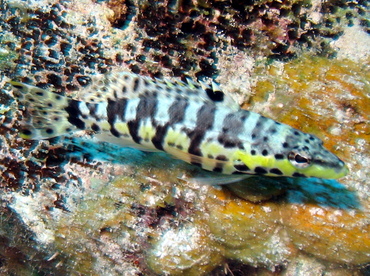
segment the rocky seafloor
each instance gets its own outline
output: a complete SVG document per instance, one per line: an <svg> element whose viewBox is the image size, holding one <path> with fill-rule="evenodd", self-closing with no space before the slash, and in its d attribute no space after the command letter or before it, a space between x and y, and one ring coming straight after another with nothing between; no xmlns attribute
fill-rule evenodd
<svg viewBox="0 0 370 276"><path fill-rule="evenodd" d="M370 269L370 145L370 24L369 3L365 1L266 1L195 1L93 0L73 1L20 1L2 0L0 7L0 275L370 275ZM218 186L205 185L197 182L194 176L204 174L199 169L163 154L142 152L95 141L90 133L79 133L75 136L39 141L22 140L17 133L22 114L6 82L13 79L72 96L91 82L91 76L111 70L126 70L154 77L189 77L204 81L215 80L244 107L317 136L323 140L326 147L347 163L351 173L337 181L333 180L253 177L241 184Z"/></svg>

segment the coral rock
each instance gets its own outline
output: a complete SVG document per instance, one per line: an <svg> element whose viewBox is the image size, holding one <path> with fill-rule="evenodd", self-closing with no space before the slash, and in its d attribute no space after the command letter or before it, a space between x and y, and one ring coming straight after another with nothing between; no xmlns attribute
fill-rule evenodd
<svg viewBox="0 0 370 276"><path fill-rule="evenodd" d="M195 225L205 225L202 223L193 222L190 224L181 225L178 229L171 229L164 233L157 239L153 243L153 247L147 252L147 261L150 268L159 275L161 274L170 275L202 275L213 270L217 266L218 266L223 258L219 251L216 244L212 239L212 237L206 227L201 228Z"/></svg>
<svg viewBox="0 0 370 276"><path fill-rule="evenodd" d="M290 250L287 246L283 236L279 236L278 232L281 227L279 224L279 210L278 205L268 202L257 204L240 199L231 194L227 191L223 190L210 189L206 204L209 214L208 223L212 233L215 237L224 247L226 257L234 259L254 265L263 264L269 266L273 266L278 264L285 260L288 255L290 255Z"/></svg>
<svg viewBox="0 0 370 276"><path fill-rule="evenodd" d="M332 208L325 208L310 204L300 205L293 204L285 207L282 213L283 222L290 238L295 245L302 250L315 256L329 261L335 263L340 263L363 264L370 261L370 220L369 216L360 211L339 210Z"/></svg>

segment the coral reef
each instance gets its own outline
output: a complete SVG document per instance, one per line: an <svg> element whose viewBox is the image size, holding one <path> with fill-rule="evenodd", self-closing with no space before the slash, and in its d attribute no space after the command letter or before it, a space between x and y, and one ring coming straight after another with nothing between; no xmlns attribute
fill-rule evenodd
<svg viewBox="0 0 370 276"><path fill-rule="evenodd" d="M191 181L179 179L178 175L192 167L180 162L173 164L172 159L164 157L161 164L155 165L156 154L149 154L141 164L118 169L114 174L123 175L108 183L97 176L82 187L65 187L67 210L50 207L51 194L42 186L43 193L34 193L34 197L18 194L8 195L8 209L3 211L3 217L21 217L17 224L8 224L10 219L2 220L4 226L3 239L11 240L15 232L24 235L27 230L31 241L15 242L15 250L27 256L36 256L32 260L40 271L48 271L52 266L55 272L71 271L82 274L102 273L135 275L141 273L157 275L163 273L170 275L203 275L215 270L228 258L240 263L277 271L280 264L295 260L303 253L314 257L311 262L327 260L329 265L337 269L343 264L351 267L369 262L369 221L368 214L357 209L356 197L343 187L325 181L297 180L291 184L289 193L277 200L253 203L236 196L228 190L201 184ZM9 255L3 255L7 263L13 264ZM260 189L264 188L264 181L261 177L259 185ZM39 264L42 255L48 262ZM170 168L171 174L163 170L162 166ZM233 271L236 267L228 267ZM325 271L330 272L328 266Z"/></svg>
<svg viewBox="0 0 370 276"><path fill-rule="evenodd" d="M369 4L365 1L276 1L270 0L248 1L156 1L155 6L149 1L136 0L80 1L9 1L0 2L0 274L27 275L36 274L65 275L283 275L315 273L329 275L360 275L368 273L370 260L370 228L369 139L370 89L369 52L346 51L346 41L356 34L357 49L365 49L369 31ZM350 166L351 174L337 182L316 179L252 178L232 186L214 187L198 183L197 178L203 171L162 154L141 152L97 142L85 132L75 137L56 138L46 141L25 141L16 136L21 114L9 88L4 83L11 78L72 96L82 87L89 83L92 75L118 68L152 76L190 76L200 79L214 78L244 107L316 135Z"/></svg>

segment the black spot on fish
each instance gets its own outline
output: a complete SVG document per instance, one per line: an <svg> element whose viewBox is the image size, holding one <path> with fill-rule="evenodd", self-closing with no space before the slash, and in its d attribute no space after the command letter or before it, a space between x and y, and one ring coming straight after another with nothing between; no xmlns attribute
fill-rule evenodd
<svg viewBox="0 0 370 276"><path fill-rule="evenodd" d="M192 140L191 141L188 151L191 154L198 156L202 156L202 153L199 147L204 136L204 133L199 132L197 133L195 129L188 137Z"/></svg>
<svg viewBox="0 0 370 276"><path fill-rule="evenodd" d="M82 114L79 108L79 106L80 102L75 100L70 100L69 104L65 109L68 114L68 121L73 125L80 129L84 129L85 127L85 123L79 118Z"/></svg>
<svg viewBox="0 0 370 276"><path fill-rule="evenodd" d="M216 107L212 104L206 103L198 110L197 115L197 117L196 128L188 134L188 136L191 140L188 152L192 154L199 156L203 156L199 147L206 132L208 130L213 127Z"/></svg>
<svg viewBox="0 0 370 276"><path fill-rule="evenodd" d="M240 149L244 149L243 143L242 142L238 137L239 134L243 132L244 128L244 121L246 120L250 113L246 111L245 112L243 111L244 112L232 113L226 115L224 120L223 121L222 131L218 137L218 141L226 148L233 148L237 147Z"/></svg>
<svg viewBox="0 0 370 276"><path fill-rule="evenodd" d="M209 98L210 99L215 102L222 102L224 99L224 93L220 91L214 91L213 89L209 88L208 88L205 90Z"/></svg>
<svg viewBox="0 0 370 276"><path fill-rule="evenodd" d="M250 171L250 169L247 165L243 164L239 164L241 165L234 165L234 168L238 170L239 171L244 171L242 172L249 171Z"/></svg>
<svg viewBox="0 0 370 276"><path fill-rule="evenodd" d="M244 122L248 117L250 113L248 112L245 112L241 113L231 113L225 116L225 118L223 121L222 132L230 136L236 136L243 132L244 128Z"/></svg>
<svg viewBox="0 0 370 276"><path fill-rule="evenodd" d="M216 160L224 161L228 161L228 158L224 155L218 155L216 158Z"/></svg>
<svg viewBox="0 0 370 276"><path fill-rule="evenodd" d="M244 149L244 147L241 141L242 140L240 140L236 138L231 138L230 136L224 135L220 135L218 138L218 142L224 146L226 148L234 148L236 147L240 149Z"/></svg>
<svg viewBox="0 0 370 276"><path fill-rule="evenodd" d="M269 119L263 116L260 116L257 121L255 126L255 130L254 128L253 132L258 132L260 127Z"/></svg>
<svg viewBox="0 0 370 276"><path fill-rule="evenodd" d="M212 171L215 172L222 173L223 169L224 168L220 167L216 166Z"/></svg>
<svg viewBox="0 0 370 276"><path fill-rule="evenodd" d="M270 173L272 173L278 175L283 175L283 174L279 169L275 168L271 169L270 168Z"/></svg>
<svg viewBox="0 0 370 276"><path fill-rule="evenodd" d="M92 130L97 132L100 131L100 128L97 124L93 123L91 127Z"/></svg>
<svg viewBox="0 0 370 276"><path fill-rule="evenodd" d="M275 154L275 159L279 160L284 159L284 155L282 154Z"/></svg>
<svg viewBox="0 0 370 276"><path fill-rule="evenodd" d="M223 164L221 163L216 163L216 165L213 169L214 172L222 173L223 169Z"/></svg>
<svg viewBox="0 0 370 276"><path fill-rule="evenodd" d="M136 111L136 118L137 120L141 120L145 118L154 118L155 113L156 113L158 102L157 98L149 97L141 97L138 105Z"/></svg>
<svg viewBox="0 0 370 276"><path fill-rule="evenodd" d="M122 88L122 94L125 94L127 92L127 88L128 87L124 86Z"/></svg>
<svg viewBox="0 0 370 276"><path fill-rule="evenodd" d="M184 99L180 98L177 100L172 104L168 110L169 115L170 119L169 123L172 125L184 121L185 111L188 105L188 101Z"/></svg>
<svg viewBox="0 0 370 276"><path fill-rule="evenodd" d="M133 91L136 92L139 86L140 79L139 78L135 78L133 86Z"/></svg>
<svg viewBox="0 0 370 276"><path fill-rule="evenodd" d="M268 152L265 148L262 152L263 157L264 156L267 156L268 154Z"/></svg>
<svg viewBox="0 0 370 276"><path fill-rule="evenodd" d="M108 121L111 126L115 123L117 117L124 121L124 115L126 110L127 104L127 100L123 98L115 101L108 99L108 103L107 108L106 107ZM97 104L94 109L94 117L97 117L95 113L97 109ZM91 110L89 106L90 113L92 109Z"/></svg>
<svg viewBox="0 0 370 276"><path fill-rule="evenodd" d="M108 104L106 109L108 121L112 127L116 119L117 114L118 114L117 110L116 101L108 100Z"/></svg>
<svg viewBox="0 0 370 276"><path fill-rule="evenodd" d="M299 173L295 172L295 174L294 172L292 176L295 177L307 177L303 174Z"/></svg>
<svg viewBox="0 0 370 276"><path fill-rule="evenodd" d="M22 129L21 133L27 136L28 136L32 135L32 131L28 129Z"/></svg>
<svg viewBox="0 0 370 276"><path fill-rule="evenodd" d="M13 87L19 90L23 90L24 87L20 85L14 84L12 84Z"/></svg>
<svg viewBox="0 0 370 276"><path fill-rule="evenodd" d="M235 172L232 172L233 175L245 175L245 172L233 171Z"/></svg>
<svg viewBox="0 0 370 276"><path fill-rule="evenodd" d="M168 130L169 124L165 124L164 126L157 126L156 129L156 133L154 137L152 138L152 142L155 147L159 150L164 150L163 147L164 139L166 135ZM174 144L173 145L174 147Z"/></svg>
<svg viewBox="0 0 370 276"><path fill-rule="evenodd" d="M260 174L266 174L267 173L266 169L265 169L261 167L257 167L254 169L255 173Z"/></svg>
<svg viewBox="0 0 370 276"><path fill-rule="evenodd" d="M125 121L125 114L128 100L123 98L122 99L118 99L116 102L116 105L115 110L116 108L118 118L119 118L123 121Z"/></svg>
<svg viewBox="0 0 370 276"><path fill-rule="evenodd" d="M110 130L111 134L115 136L116 137L120 137L120 134L112 125Z"/></svg>
<svg viewBox="0 0 370 276"><path fill-rule="evenodd" d="M132 120L127 123L127 124L129 131L130 134L135 143L140 144L141 140L141 136L140 138L138 135L139 122L136 120Z"/></svg>
<svg viewBox="0 0 370 276"><path fill-rule="evenodd" d="M89 110L89 112L90 116L91 116L96 119L99 120L101 119L96 115L97 105L97 104L86 103L86 105Z"/></svg>
<svg viewBox="0 0 370 276"><path fill-rule="evenodd" d="M54 132L54 130L50 128L48 128L45 130L47 134L52 135Z"/></svg>

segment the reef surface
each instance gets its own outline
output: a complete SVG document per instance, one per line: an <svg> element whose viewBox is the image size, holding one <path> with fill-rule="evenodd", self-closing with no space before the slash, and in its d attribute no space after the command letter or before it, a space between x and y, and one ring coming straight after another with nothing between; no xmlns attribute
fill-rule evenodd
<svg viewBox="0 0 370 276"><path fill-rule="evenodd" d="M0 0L0 274L7 275L310 275L368 275L370 259L370 124L370 98L369 5L367 1L176 1L113 0L101 1L32 1ZM118 69L158 77L164 76L185 77L204 80L213 79L244 107L317 136L324 141L325 146L348 164L351 173L337 182L328 180L254 177L243 183L221 186L204 185L195 179L204 172L162 154L141 152L137 150L97 142L87 133L41 141L27 141L18 137L17 130L21 115L6 81L13 79L73 96L83 87L90 83L92 75Z"/></svg>

